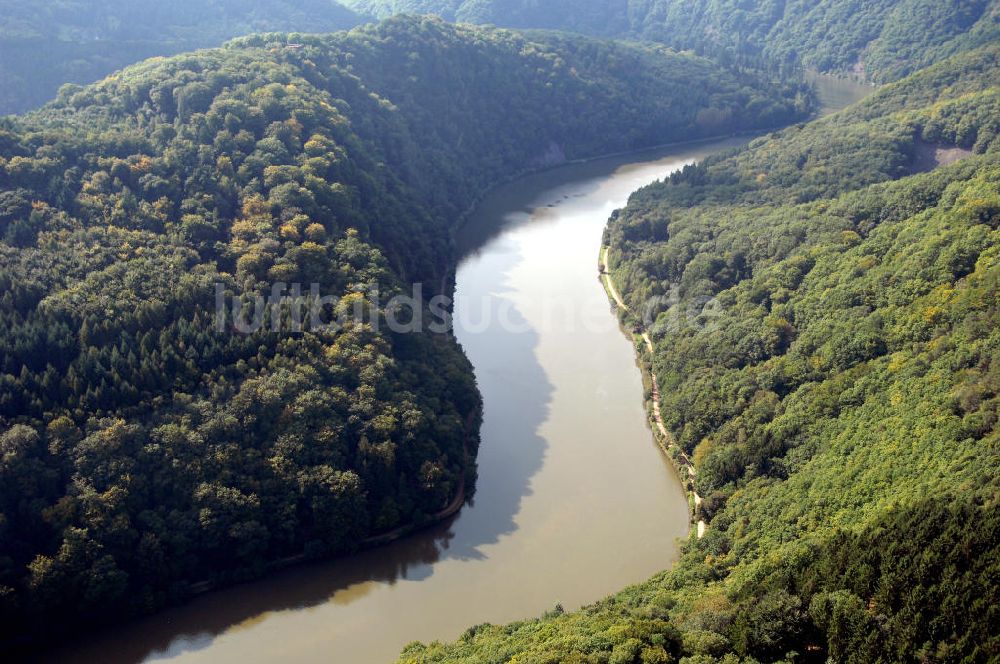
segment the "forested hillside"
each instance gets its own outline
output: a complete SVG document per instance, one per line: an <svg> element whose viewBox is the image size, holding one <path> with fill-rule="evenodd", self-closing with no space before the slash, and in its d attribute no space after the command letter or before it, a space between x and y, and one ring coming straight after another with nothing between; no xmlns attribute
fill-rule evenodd
<svg viewBox="0 0 1000 664"><path fill-rule="evenodd" d="M24 112L51 100L63 83L91 83L122 67L152 56L166 56L201 47L219 46L228 39L256 32L280 30L287 31L328 32L352 28L366 19L333 0L172 0L168 2L149 0L103 0L99 2L84 0L4 0L0 20L0 114Z"/></svg>
<svg viewBox="0 0 1000 664"><path fill-rule="evenodd" d="M1000 37L1000 4L994 0L962 0L948 3L937 0L802 0L789 2L724 0L412 0L349 0L348 4L378 16L402 12L436 13L451 20L525 28L554 28L608 36L648 39L726 59L744 59L762 56L778 64L796 61L821 71L863 75L876 82L893 81L952 54L980 46Z"/></svg>
<svg viewBox="0 0 1000 664"><path fill-rule="evenodd" d="M780 67L796 62L824 72L851 73L878 82L895 80L944 57L976 47L1000 37L1000 7L996 0L963 0L954 3L935 0L832 0L787 2L719 0L385 0L343 0L352 10L333 0L237 0L154 2L147 0L115 0L110 3L8 0L0 17L0 114L23 112L48 101L63 83L88 83L140 59L217 45L230 38L255 32L278 30L317 33L351 28L374 16L385 17L400 13L434 13L449 20L518 28L558 29L600 36L652 40L730 62L759 64L761 59Z"/></svg>
<svg viewBox="0 0 1000 664"><path fill-rule="evenodd" d="M994 45L949 60L881 90L868 100L838 115L757 140L734 154L714 158L637 192L609 226L612 273L631 309L625 324L650 332L655 350L641 359L659 378L662 414L675 441L694 461L706 534L687 543L678 567L585 610L504 627L476 626L454 645L412 645L402 657L405 662L682 662L791 661L882 662L982 662L1000 659L1000 474L1000 297L1000 46Z"/></svg>
<svg viewBox="0 0 1000 664"><path fill-rule="evenodd" d="M253 577L287 556L317 556L354 550L375 535L427 521L457 498L473 473L479 401L470 366L449 334L394 334L381 325L389 297L423 281L426 297L448 290L454 268L451 235L463 213L493 182L566 159L790 121L810 112L809 98L795 82L780 90L761 79L723 73L704 60L656 49L561 36L526 38L503 30L450 26L437 19L406 18L326 36L258 35L212 50L141 63L87 88L63 88L58 99L38 112L3 122L0 139L0 634L7 638L44 624L46 632L154 609L188 595L193 585ZM256 307L264 326L243 334L231 319L216 323L218 292L247 304L277 283L319 284L323 296L335 296L321 323L359 307L364 318L340 320L340 329L290 329L291 305Z"/></svg>
<svg viewBox="0 0 1000 664"><path fill-rule="evenodd" d="M786 2L721 0L404 0L344 0L351 10L332 0L237 0L153 2L149 0L116 0L109 2L6 0L0 22L0 114L23 112L48 101L63 83L87 83L144 58L217 45L230 38L255 32L277 30L316 33L352 28L374 16L385 17L400 13L434 13L449 20L518 28L557 29L607 37L652 40L730 62L759 64L762 59L778 67L796 63L825 72L850 73L877 82L893 81L948 56L1000 39L1000 4L995 0L832 0Z"/></svg>

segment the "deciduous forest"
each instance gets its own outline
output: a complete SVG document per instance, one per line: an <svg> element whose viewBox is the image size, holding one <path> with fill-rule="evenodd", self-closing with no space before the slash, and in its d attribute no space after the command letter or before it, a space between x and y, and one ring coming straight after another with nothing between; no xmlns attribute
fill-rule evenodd
<svg viewBox="0 0 1000 664"><path fill-rule="evenodd" d="M544 616L411 643L399 657L405 663L735 664L739 662L1000 662L1000 298L1000 4L995 0L365 0L143 1L7 0L0 9L0 114L0 149L0 658L182 603L198 594L259 578L289 564L351 555L442 521L474 498L484 410L473 365L451 330L393 331L394 297L421 289L420 315L455 291L459 230L488 191L524 175L598 156L724 136L727 149L642 187L609 219L602 241L600 275L626 338L635 345L653 437L677 464L669 473L684 531L686 492L694 526L656 576L575 611L556 603ZM818 71L877 86L865 100L824 118L811 78ZM549 400L524 420L543 465ZM513 538L523 495L511 495L509 522L482 540ZM571 392L601 406L616 398L596 382ZM512 493L530 494L539 469L524 461ZM322 314L299 323L305 305ZM489 559L479 547L463 563Z"/></svg>
<svg viewBox="0 0 1000 664"><path fill-rule="evenodd" d="M243 38L220 48L135 65L91 87L63 86L57 100L36 113L7 120L0 135L0 282L3 291L0 345L0 597L6 636L61 618L72 624L151 610L184 597L195 587L253 577L289 556L313 557L355 550L374 535L429 521L474 477L479 399L470 367L451 336L431 333L396 335L377 325L389 298L419 281L433 294L447 291L454 266L450 234L466 209L493 183L517 173L563 160L716 133L720 116L736 129L773 126L808 114L812 99L799 82L776 86L761 76L721 72L705 60L658 48L609 44L581 37L539 35L533 40L503 30L451 26L437 19L400 18L350 33L305 37L270 34ZM365 315L334 330L308 328L302 335L269 323L291 312L267 308L262 329L246 335L216 324L216 283L232 298L247 303L277 282L317 284L345 310L362 301ZM518 101L511 107L496 106L497 97Z"/></svg>
<svg viewBox="0 0 1000 664"><path fill-rule="evenodd" d="M369 19L331 0L173 0L166 2L147 0L104 0L97 2L74 0L5 0L0 19L0 114L23 112L44 104L55 96L59 86L65 83L85 84L98 80L118 69L146 58L171 55L204 47L217 46L226 40L253 32L290 31L328 32L351 28Z"/></svg>
<svg viewBox="0 0 1000 664"><path fill-rule="evenodd" d="M994 45L943 62L888 87L841 114L757 139L742 151L706 160L636 193L608 227L612 272L630 308L624 324L650 333L655 349L641 361L655 370L665 425L696 468L693 487L704 498L695 515L709 524L703 539L691 538L677 567L582 611L507 626L471 628L456 644L413 645L403 656L403 662L583 661L592 662L883 661L991 661L1000 656L998 480L1000 375L998 224L1000 220L1000 48Z"/></svg>
<svg viewBox="0 0 1000 664"><path fill-rule="evenodd" d="M763 59L779 65L795 62L823 72L851 73L880 83L895 80L955 53L980 46L1000 37L1000 5L992 0L963 0L945 3L938 0L831 0L780 2L748 2L733 0L533 0L348 0L347 4L378 17L403 12L434 13L453 21L491 23L508 27L561 29L611 37L653 40L717 57L723 61Z"/></svg>

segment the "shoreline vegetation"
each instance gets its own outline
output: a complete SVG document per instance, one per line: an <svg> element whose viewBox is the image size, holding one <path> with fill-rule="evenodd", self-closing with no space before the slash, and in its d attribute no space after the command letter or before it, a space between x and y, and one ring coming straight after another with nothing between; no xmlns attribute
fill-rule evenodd
<svg viewBox="0 0 1000 664"><path fill-rule="evenodd" d="M750 135L745 145L713 154L640 189L607 222L597 258L601 283L642 375L647 426L686 490L690 528L679 509L684 499L659 464L644 469L670 485L680 559L653 577L576 611L555 610L510 625L474 625L453 643L410 644L399 657L408 664L503 664L518 661L590 664L1000 661L1000 4L1000 0L819 0L797 3L738 0L352 0L215 0L69 2L9 0L0 14L0 109L37 111L0 118L0 656L31 657L36 650L301 563L350 555L446 522L421 543L431 552L474 494L484 407L474 368L454 332L414 325L408 334L383 324L400 313L396 297L427 283L432 296L455 295L462 229L496 187L553 168ZM579 516L604 555L630 540L600 531L594 512L622 513L606 494L592 494ZM602 485L655 516L659 504L629 470ZM879 84L867 100L828 116L859 81ZM240 33L222 46L140 61L87 86L57 82L92 79L142 58L210 45ZM552 528L565 549L525 537L561 561L577 542ZM298 323L304 302L339 324ZM813 93L823 77L844 81L828 98ZM586 348L564 345L570 373ZM219 317L220 302L233 303L234 325ZM518 608L530 584L508 587ZM360 578L377 556L360 556ZM545 467L567 470L571 455Z"/></svg>
<svg viewBox="0 0 1000 664"><path fill-rule="evenodd" d="M738 134L724 135L686 141L679 141L631 150L614 152L525 170L510 178L499 181L490 187L462 217L462 223L456 227L456 232L475 212L484 199L497 188L535 175L566 166L592 163L620 157L637 156L660 150L705 144L740 136L750 136L780 129L780 127ZM439 524L458 514L466 501L466 479L468 472L473 469L467 439L465 473L455 496L443 509L429 517L427 521L399 527L385 533L376 534L359 543L358 551L385 545ZM692 478L695 473L693 465L680 448L668 443L666 447L657 439L658 446L672 461L678 471L683 467ZM317 561L303 553L274 562L269 567L269 572ZM209 592L218 589L211 581L192 583L190 591L193 596ZM693 490L693 485L679 475L695 508L701 504L701 499ZM442 277L442 289L455 289L453 268L449 277ZM482 407L478 411L471 413L467 419L466 437L472 432L468 424L474 416L482 417ZM664 439L669 441L671 435L662 427L662 420L658 425ZM698 532L704 533L704 522L697 522ZM656 411L658 399L654 398L652 402ZM657 421L650 415L652 425ZM343 555L353 555L354 551Z"/></svg>
<svg viewBox="0 0 1000 664"><path fill-rule="evenodd" d="M698 539L703 538L708 527L707 523L699 514L703 501L695 486L697 471L693 462L666 427L661 413L659 381L652 367L654 348L652 339L639 322L637 329L629 329L626 314L630 311L614 283L610 266L610 246L602 245L598 262L600 279L614 306L622 332L631 339L636 353L637 364L643 375L644 384L648 384L650 394L646 401L647 418L653 437L661 451L671 462L689 498L690 519ZM878 85L860 80L848 73L824 73L814 70L806 70L806 78L810 84L816 86L818 97L823 96L817 87L825 81L846 81L876 90ZM687 142L682 142L634 151L636 155L649 151L674 147L694 146L724 139L724 134L716 137ZM742 136L763 136L787 127L777 127L769 130L732 134L731 138ZM820 119L826 114L825 109L817 107L810 120Z"/></svg>
<svg viewBox="0 0 1000 664"><path fill-rule="evenodd" d="M676 566L586 608L503 625L478 625L452 643L413 644L402 653L400 662L463 664L482 661L685 662L724 664L740 661L991 661L1000 656L998 475L1000 406L1000 313L996 296L1000 275L1000 78L1000 44L953 56L890 85L844 111L753 140L743 149L707 158L635 193L610 222L600 257L602 282L629 330L639 330L636 312L676 324L633 337L641 355L648 353L660 387L661 420L698 469L694 479L707 529L701 538L690 537ZM710 326L697 317L672 317L674 303L716 301Z"/></svg>
<svg viewBox="0 0 1000 664"><path fill-rule="evenodd" d="M474 457L469 453L468 438L472 431L468 424L475 417L482 417L482 407L466 417L466 471L455 495L446 506L420 523L408 524L380 534L375 534L359 543L357 551L343 554L349 556L357 552L389 544L403 538L438 525L459 513L466 503L466 487L468 472L474 469ZM463 224L475 213L478 206L495 189L518 180L566 166L590 163L627 156L640 156L646 153L672 148L692 147L741 136L752 136L771 131L778 131L780 127L738 134L724 135L686 141L680 141L573 160L523 171L511 178L499 181L480 197L479 202L463 215ZM660 450L670 459L689 497L689 508L695 511L702 501L693 488L692 480L696 473L695 468L685 453L671 441L672 437L664 427L659 416L658 397L651 398L652 410L648 409L649 423L659 431L660 437L653 436ZM268 573L318 560L302 553L269 564ZM211 592L219 587L210 581L192 583L189 590L192 597ZM443 277L442 288L455 289L453 268L450 277ZM692 519L699 537L703 536L706 525L703 520ZM653 394L658 395L658 388L654 376L650 373ZM628 309L615 293L615 302L624 310ZM641 338L652 349L648 335L643 334ZM640 346L636 344L637 360L641 359ZM601 273L612 288L609 274ZM681 470L685 470L686 476L681 477ZM622 323L621 328L624 334L626 330Z"/></svg>
<svg viewBox="0 0 1000 664"><path fill-rule="evenodd" d="M280 564L352 551L458 509L469 469L469 435L462 422L479 407L472 370L452 337L391 334L357 325L336 336L316 329L288 338L266 326L249 336L213 329L214 283L224 283L229 298L250 298L277 282L317 283L345 295L374 284L386 300L410 282L454 282L454 231L467 203L524 165L573 160L717 133L720 117L740 132L806 117L811 101L800 81L775 81L763 72L721 70L709 61L654 46L613 43L566 35L533 35L406 17L327 36L258 35L232 41L222 48L140 63L89 87L66 89L40 111L5 120L0 133L0 282L19 285L5 295L0 404L6 464L0 467L0 530L15 537L0 557L0 640L6 642L58 624L86 630L119 616L142 615L183 600L191 591L253 579ZM489 81L470 80L462 74L471 65L493 72ZM492 103L497 95L518 98L515 114Z"/></svg>
<svg viewBox="0 0 1000 664"><path fill-rule="evenodd" d="M466 419L466 470L456 494L444 508L419 523L408 524L380 534L375 534L358 544L357 550L336 556L316 558L303 553L269 563L267 574L323 560L334 562L341 557L350 556L362 551L386 545L440 524L457 515L466 504L468 472L474 471L475 461L468 448L468 436L473 432L470 423L474 417L482 417L482 407ZM650 380L653 392L651 409L647 408L650 426L654 427L654 440L660 450L671 462L688 496L691 521L699 538L704 536L707 525L703 520L695 518L702 499L694 490L693 479L697 471L685 453L671 441L672 437L658 418L658 389L655 377L651 372L643 381ZM479 202L462 216L465 224L485 198L497 188L535 175L566 166L590 163L622 157L635 156L666 149L698 146L741 136L752 136L780 129L780 126L738 134L722 135L686 141L679 141L631 150L619 151L526 170L511 178L499 181L480 197ZM210 581L191 583L188 592L190 599L230 586L234 583L220 584ZM455 289L454 268L447 280L442 282L442 289ZM635 345L637 364L641 368L642 355L640 345ZM619 316L620 328L624 334L626 330ZM255 579L249 579L238 583L253 583ZM607 278L610 286L610 275L603 273L602 277ZM651 343L647 335L642 335L647 344ZM628 310L616 297L615 301Z"/></svg>
<svg viewBox="0 0 1000 664"><path fill-rule="evenodd" d="M383 533L377 533L359 542L356 550L333 557L326 556L318 558L309 555L305 552L269 563L267 573L272 573L300 565L322 561L334 562L339 558L350 556L365 550L388 545L399 540L441 524L459 513L470 496L467 487L470 472L474 472L474 458L470 443L482 414L481 409L470 413L466 420L465 454L463 467L464 472L459 482L455 496L439 511L427 517L425 521L403 525ZM217 583L210 581L191 583L188 589L189 599L221 589ZM253 578L244 582L253 584ZM231 583L221 587L230 587L235 584Z"/></svg>

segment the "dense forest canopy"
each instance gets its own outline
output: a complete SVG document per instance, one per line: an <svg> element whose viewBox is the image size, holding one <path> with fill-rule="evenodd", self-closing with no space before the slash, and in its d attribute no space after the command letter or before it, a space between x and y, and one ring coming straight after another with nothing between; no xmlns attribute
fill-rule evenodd
<svg viewBox="0 0 1000 664"><path fill-rule="evenodd" d="M756 140L742 150L707 160L637 192L608 226L612 273L629 307L625 324L650 333L655 349L641 358L658 378L661 411L675 442L695 462L694 486L703 500L696 514L709 525L703 538L691 537L676 568L587 609L503 627L475 626L455 644L412 645L403 662L492 662L525 661L734 663L738 661L982 662L1000 659L1000 474L1000 47L995 44L925 69L837 115Z"/></svg>
<svg viewBox="0 0 1000 664"><path fill-rule="evenodd" d="M334 0L235 0L155 2L151 0L118 0L99 2L84 0L6 0L0 22L0 114L26 111L49 100L63 82L88 83L144 58L217 45L230 38L265 30L325 32L350 28L372 19L402 13L433 13L449 20L523 29L557 29L607 37L657 41L679 49L688 49L729 63L768 62L780 67L800 64L825 72L850 73L877 82L893 81L949 55L975 48L1000 37L1000 3L996 0L815 0L789 2L726 0L343 0L350 9Z"/></svg>
<svg viewBox="0 0 1000 664"><path fill-rule="evenodd" d="M524 28L553 28L606 36L648 39L726 59L762 56L775 62L799 61L806 66L825 72L852 73L879 82L895 80L954 53L974 48L1000 37L1000 4L995 0L799 0L778 3L772 0L503 0L347 0L350 5L379 17L401 12L435 13L450 20Z"/></svg>
<svg viewBox="0 0 1000 664"><path fill-rule="evenodd" d="M88 87L68 86L44 109L3 123L0 135L0 630L6 638L43 623L45 630L154 609L188 594L193 584L253 577L287 556L317 556L354 550L372 536L427 521L457 497L473 470L479 401L470 366L450 334L395 334L381 325L389 297L422 281L431 293L448 292L453 271L452 234L464 211L496 181L563 160L793 121L811 113L811 97L799 82L779 85L753 74L724 72L705 60L656 47L614 44L586 38L448 25L437 19L402 18L325 37L266 33L237 40L222 48L144 62ZM334 312L360 305L365 318L346 321L341 329L264 327L243 335L216 323L218 284L227 298L247 303L282 283L316 284L338 299ZM269 322L289 317L288 308L258 310Z"/></svg>
<svg viewBox="0 0 1000 664"><path fill-rule="evenodd" d="M165 56L203 47L218 46L228 39L256 32L281 31L331 32L351 28L367 19L333 0L147 0L4 0L0 21L0 114L23 112L51 100L62 83L91 83L122 67L152 56Z"/></svg>

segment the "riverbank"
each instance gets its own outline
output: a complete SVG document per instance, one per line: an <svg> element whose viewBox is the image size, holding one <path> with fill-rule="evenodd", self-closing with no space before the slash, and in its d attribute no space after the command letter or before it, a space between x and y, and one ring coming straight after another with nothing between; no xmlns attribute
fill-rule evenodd
<svg viewBox="0 0 1000 664"><path fill-rule="evenodd" d="M691 520L695 525L698 539L703 537L707 529L707 523L698 517L702 500L695 488L694 483L697 471L691 459L678 445L670 432L663 423L658 379L653 368L654 346L649 333L642 328L631 330L625 325L625 315L629 309L611 275L609 256L611 247L602 244L599 256L600 279L610 300L617 310L621 329L631 337L644 382L649 380L651 405L647 406L648 422L658 445L674 466L688 494ZM808 72L807 81L815 86L817 106L813 119L837 112L859 101L876 90L875 86L831 75Z"/></svg>
<svg viewBox="0 0 1000 664"><path fill-rule="evenodd" d="M391 661L411 640L457 639L471 622L502 624L550 610L557 602L572 611L655 574L680 556L677 543L691 536L689 498L668 460L649 444L641 376L633 370L634 349L622 336L602 288L593 281L593 257L599 251L605 220L632 192L684 164L737 144L734 140L655 155L638 161L629 157L551 170L494 191L459 238L463 258L457 270L455 334L474 366L484 406L474 496L456 514L433 527L350 556L296 565L259 580L200 595L182 606L95 637L62 653L83 664L169 659L180 664L205 664L226 659L253 663L280 660L325 661L329 658L361 664ZM562 312L596 316L601 324L587 325L585 318L562 319Z"/></svg>
<svg viewBox="0 0 1000 664"><path fill-rule="evenodd" d="M393 543L403 538L431 528L456 515L466 502L470 471L476 462L470 448L470 439L482 416L481 409L468 414L465 421L465 432L463 456L463 471L455 495L442 509L419 522L405 524L385 532L375 534L361 541L356 551L348 553L320 558L303 553L277 560L268 564L265 574L279 571L325 558L332 561L367 550ZM190 584L187 594L188 599L231 585L235 582L217 582L208 580ZM244 582L252 582L257 579L253 578Z"/></svg>
<svg viewBox="0 0 1000 664"><path fill-rule="evenodd" d="M601 250L599 261L600 278L610 298L617 309L622 331L631 338L636 351L637 363L642 371L644 363L649 363L646 375L651 385L651 398L652 406L647 410L651 429L658 446L672 463L687 492L691 509L691 522L695 525L697 537L702 539L707 529L707 523L697 515L702 501L693 484L697 471L689 456L677 445L675 440L664 424L661 412L659 385L657 377L652 367L653 343L649 334L646 330L629 331L624 324L624 314L630 311L613 281L610 271L609 257L610 247L604 245ZM644 346L648 356L643 354Z"/></svg>
<svg viewBox="0 0 1000 664"><path fill-rule="evenodd" d="M476 465L476 455L470 451L469 440L482 416L482 409L466 417L464 472L455 496L443 509L416 523L405 524L390 531L373 535L360 542L355 552L318 558L304 553L270 562L265 573L271 573L306 564L324 560L333 562L351 555L389 544L437 526L458 514L466 503L469 471ZM460 218L453 231L453 236L460 230L488 196L502 187L535 176L573 166L583 166L621 158L638 158L645 154L717 144L722 141L756 136L783 128L785 125L768 128L755 129L682 141L678 141L530 167L492 184ZM655 426L654 431L660 434L656 441L678 472L678 476L687 491L693 517L702 500L694 490L693 480L696 470L683 451L674 444L672 437L663 425L659 412L659 393L655 375L650 371L655 396L653 400L654 410L650 420ZM188 599L237 584L256 581L255 577L246 580L213 582L206 581L190 584ZM455 302L457 268L462 256L455 256L441 280L439 292L450 295L449 301ZM704 534L705 522L691 520L696 524L700 538ZM628 310L623 301L611 285L616 301L623 310Z"/></svg>
<svg viewBox="0 0 1000 664"><path fill-rule="evenodd" d="M712 144L727 140L760 136L787 128L790 124L782 124L728 133L721 133L693 139L663 143L630 149L532 166L521 170L509 176L501 178L487 187L457 219L453 227L453 235L462 229L482 203L493 193L501 187L515 183L519 180L567 167L592 164L624 157L640 158L645 154L651 154L668 150L691 148ZM817 108L811 117L801 119L805 121L822 113L821 103L817 95Z"/></svg>

